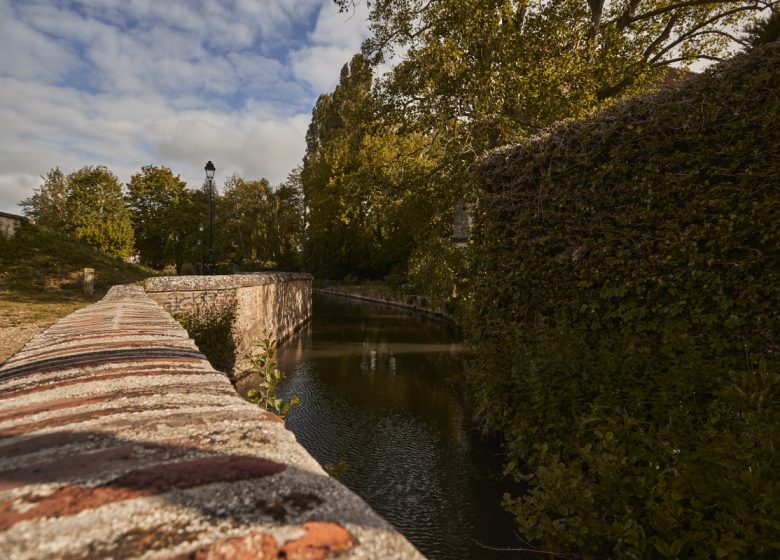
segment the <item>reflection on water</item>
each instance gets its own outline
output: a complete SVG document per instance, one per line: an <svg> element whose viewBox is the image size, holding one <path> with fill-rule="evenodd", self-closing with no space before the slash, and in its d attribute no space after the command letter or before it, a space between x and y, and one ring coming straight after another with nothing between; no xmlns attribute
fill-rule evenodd
<svg viewBox="0 0 780 560"><path fill-rule="evenodd" d="M501 462L497 445L479 440L470 426L455 392L466 348L461 344L457 330L447 323L412 315L396 309L315 295L313 321L305 331L278 350L279 368L288 373L277 393L284 398L300 395L302 403L291 411L286 422L303 446L322 464L346 460L349 468L341 481L356 492L430 558L512 558L509 552L493 552L478 543L500 548L522 546L514 534L514 521L500 507L501 486Z"/></svg>

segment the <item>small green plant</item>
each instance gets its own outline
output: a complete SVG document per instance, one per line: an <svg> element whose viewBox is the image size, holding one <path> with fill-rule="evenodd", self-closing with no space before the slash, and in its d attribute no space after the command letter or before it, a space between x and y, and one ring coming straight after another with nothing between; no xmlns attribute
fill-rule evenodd
<svg viewBox="0 0 780 560"><path fill-rule="evenodd" d="M300 402L299 395L294 395L289 401L285 401L281 398L274 395L276 388L284 374L278 369L275 355L276 351L276 344L274 339L264 339L255 345L257 349L249 359L251 364L246 373L259 376L259 389L249 389L246 394L247 400L263 408L274 412L284 419L292 408Z"/></svg>
<svg viewBox="0 0 780 560"><path fill-rule="evenodd" d="M222 301L198 304L195 309L174 314L174 318L185 328L200 350L204 354L215 369L227 372L231 371L235 364L236 354L235 342L232 331L235 318L236 304L235 299L229 299Z"/></svg>
<svg viewBox="0 0 780 560"><path fill-rule="evenodd" d="M337 464L330 463L326 463L323 467L326 472L333 478L340 479L346 473L348 469L348 465L346 459L341 459Z"/></svg>

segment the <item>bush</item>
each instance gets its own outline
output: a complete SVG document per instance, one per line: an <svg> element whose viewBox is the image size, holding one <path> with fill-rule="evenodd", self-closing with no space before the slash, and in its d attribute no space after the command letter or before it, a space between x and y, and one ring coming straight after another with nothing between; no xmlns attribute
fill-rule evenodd
<svg viewBox="0 0 780 560"><path fill-rule="evenodd" d="M475 213L470 328L479 355L469 369L469 381L486 427L503 431L511 460L506 471L528 484L524 494L505 497L505 504L516 516L521 532L549 550L572 552L588 558L776 558L780 551L780 459L776 449L780 440L780 305L780 45L773 44L719 66L678 86L618 105L582 121L566 123L549 134L489 155L477 171L483 190Z"/></svg>
<svg viewBox="0 0 780 560"><path fill-rule="evenodd" d="M231 372L236 361L236 348L232 330L235 318L236 308L236 303L234 299L224 301L205 303L201 304L192 311L178 313L173 316L187 331L190 336L215 369L225 372Z"/></svg>
<svg viewBox="0 0 780 560"><path fill-rule="evenodd" d="M257 388L251 388L247 391L245 399L260 407L273 412L285 419L291 409L300 403L300 397L296 394L288 401L276 396L276 389L284 374L277 368L276 353L276 344L274 339L264 339L255 345L256 349L249 357L250 367L244 372L256 377Z"/></svg>
<svg viewBox="0 0 780 560"><path fill-rule="evenodd" d="M426 294L428 300L437 308L452 313L460 303L465 279L465 257L463 251L454 245L450 239L433 237L415 250L410 257L408 279L411 291Z"/></svg>

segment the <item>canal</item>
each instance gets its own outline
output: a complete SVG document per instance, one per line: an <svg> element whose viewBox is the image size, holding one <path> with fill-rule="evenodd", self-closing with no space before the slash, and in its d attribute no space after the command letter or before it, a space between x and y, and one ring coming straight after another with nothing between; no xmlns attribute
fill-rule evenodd
<svg viewBox="0 0 780 560"><path fill-rule="evenodd" d="M374 305L331 296L315 295L313 319L306 329L278 350L278 364L287 375L276 393L286 399L298 394L302 402L289 413L285 424L320 464L346 462L347 468L340 480L364 499L431 559L514 558L516 553L491 550L521 546L513 520L500 506L501 493L508 490L501 479L502 465L498 444L481 439L469 420L458 390L464 361L468 353L457 328L446 322L417 315L395 307Z"/></svg>

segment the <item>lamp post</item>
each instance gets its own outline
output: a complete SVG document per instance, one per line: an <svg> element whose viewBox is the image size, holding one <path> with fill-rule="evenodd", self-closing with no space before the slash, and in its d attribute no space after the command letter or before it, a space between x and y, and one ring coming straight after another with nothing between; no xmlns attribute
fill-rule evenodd
<svg viewBox="0 0 780 560"><path fill-rule="evenodd" d="M215 165L209 160L206 165L205 169L208 185L208 209L209 241L207 265L208 269L208 274L213 274L213 221L212 204L213 182L215 171Z"/></svg>
<svg viewBox="0 0 780 560"><path fill-rule="evenodd" d="M200 265L199 272L202 276L204 273L203 246L202 242L203 234L203 228L204 230L203 224L199 224L199 233L198 246L200 261Z"/></svg>

